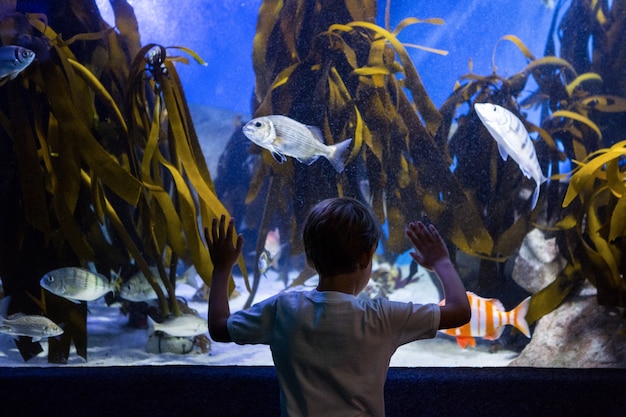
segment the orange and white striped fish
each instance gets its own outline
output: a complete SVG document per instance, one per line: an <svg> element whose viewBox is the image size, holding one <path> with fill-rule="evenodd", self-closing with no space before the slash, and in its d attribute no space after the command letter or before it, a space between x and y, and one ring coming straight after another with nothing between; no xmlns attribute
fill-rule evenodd
<svg viewBox="0 0 626 417"><path fill-rule="evenodd" d="M529 306L530 296L522 301L517 307L507 312L500 301L497 299L487 299L468 291L467 294L471 309L471 317L470 322L458 328L444 329L439 331L451 336L455 336L458 344L462 348L469 346L476 347L475 337L480 337L489 340L496 340L501 336L505 325L512 325L522 332L525 336L530 338L530 330L525 318ZM446 300L443 300L440 305L444 304Z"/></svg>

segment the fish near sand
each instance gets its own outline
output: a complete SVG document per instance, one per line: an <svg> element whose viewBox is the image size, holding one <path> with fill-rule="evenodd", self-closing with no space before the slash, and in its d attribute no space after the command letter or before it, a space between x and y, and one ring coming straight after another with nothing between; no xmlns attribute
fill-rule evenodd
<svg viewBox="0 0 626 417"><path fill-rule="evenodd" d="M159 298L143 272L139 271L120 285L119 296L127 301L138 302L143 302ZM176 278L177 283L184 283L194 288L198 288L195 277L197 273L195 268L192 266ZM164 283L160 278L158 269L152 266L150 269L163 293L167 295L167 290Z"/></svg>
<svg viewBox="0 0 626 417"><path fill-rule="evenodd" d="M286 160L286 156L291 156L303 163L310 165L321 156L329 160L337 172L342 172L344 168L343 155L347 151L352 138L333 145L325 145L321 131L317 127L305 125L288 117L280 115L270 115L250 120L242 129L245 136L256 144L270 151L277 162L282 163Z"/></svg>
<svg viewBox="0 0 626 417"><path fill-rule="evenodd" d="M33 342L37 342L44 338L55 337L60 335L64 332L58 325L51 320L43 316L35 315L25 315L21 313L17 313L6 318L0 318L0 333L10 335L14 337L23 336L31 337Z"/></svg>
<svg viewBox="0 0 626 417"><path fill-rule="evenodd" d="M108 293L116 290L118 282L110 280L104 276L86 269L74 267L65 267L50 271L43 276L40 281L41 287L56 295L67 299L75 303L79 303L82 301L92 301L98 299Z"/></svg>
<svg viewBox="0 0 626 417"><path fill-rule="evenodd" d="M14 45L10 45L6 46L0 47L0 82L14 79L23 70L31 64L35 57L35 53L28 49Z"/></svg>
<svg viewBox="0 0 626 417"><path fill-rule="evenodd" d="M503 160L507 160L509 155L516 162L524 175L528 178L532 178L536 182L536 187L532 197L531 209L534 209L538 200L541 184L548 180L544 176L540 167L532 141L521 120L508 110L498 105L490 103L475 103L474 107L481 121L498 144L498 150Z"/></svg>
<svg viewBox="0 0 626 417"><path fill-rule="evenodd" d="M139 271L124 282L120 286L119 296L127 301L140 302L159 298L143 272ZM164 293L168 293L164 284L159 277L158 269L154 268L150 268L159 286Z"/></svg>
<svg viewBox="0 0 626 417"><path fill-rule="evenodd" d="M170 317L159 323L148 317L149 321L150 329L154 332L160 331L171 336L183 337L194 336L206 333L208 330L208 322L204 319L196 315L187 313L180 316Z"/></svg>
<svg viewBox="0 0 626 417"><path fill-rule="evenodd" d="M17 338L21 336L31 337L33 342L38 342L44 338L55 337L61 335L64 331L55 323L46 317L38 315L27 315L19 313L6 317L6 313L8 309L8 305L10 301L10 297L6 297L2 302L0 309L0 333L6 334Z"/></svg>
<svg viewBox="0 0 626 417"><path fill-rule="evenodd" d="M476 347L475 337L480 337L489 340L496 340L501 336L505 325L511 325L521 331L525 336L530 338L530 330L525 318L531 297L526 298L516 307L512 310L507 312L500 301L496 299L487 299L479 296L471 292L466 292L471 308L471 317L470 322L460 327L448 329L440 330L441 332L451 336L455 336L458 344L462 348L466 348L467 346ZM440 304L446 304L444 299Z"/></svg>

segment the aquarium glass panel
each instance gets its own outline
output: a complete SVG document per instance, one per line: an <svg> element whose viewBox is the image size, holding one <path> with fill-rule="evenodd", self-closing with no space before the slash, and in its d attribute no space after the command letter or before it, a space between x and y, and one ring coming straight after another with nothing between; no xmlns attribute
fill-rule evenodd
<svg viewBox="0 0 626 417"><path fill-rule="evenodd" d="M626 363L626 134L626 53L622 30L626 17L622 2L561 0L493 1L320 0L158 1L147 0L19 1L0 4L0 366L273 365L269 346L214 342L208 332L208 313L214 266L209 247L214 219L230 220L243 242L227 288L231 314L280 293L318 289L319 275L308 260L302 236L308 213L320 200L351 196L370 207L381 233L372 257L370 281L354 296L366 304L379 297L405 303L445 305L445 294L434 263L425 265L405 232L412 221L435 226L467 292L472 319L461 327L431 331L436 336L403 344L390 359L395 367L624 367ZM337 227L337 240L347 230Z"/></svg>

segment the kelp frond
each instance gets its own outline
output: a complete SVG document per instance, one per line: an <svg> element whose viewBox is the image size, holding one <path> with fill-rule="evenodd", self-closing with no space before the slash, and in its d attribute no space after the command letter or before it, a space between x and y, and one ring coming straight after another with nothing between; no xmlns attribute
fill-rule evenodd
<svg viewBox="0 0 626 417"><path fill-rule="evenodd" d="M324 161L304 167L289 159L282 165L277 164L264 150L245 202L251 205L263 195L267 200L261 219L246 218L246 225L258 229L257 255L263 250L264 237L280 217L279 228L290 238L292 255L300 253L299 228L308 209L321 198L339 195L348 195L369 201L380 220L393 231L383 243L385 256L392 259L409 248L402 232L409 220L426 216L440 225L443 234L462 250L483 257L493 256L493 242L473 204L449 168L451 162L444 147L435 140L443 119L428 95L403 43L397 38L400 31L410 25L419 23L442 24L442 19L405 19L393 30L387 30L373 23L375 16L363 12L371 9L369 1L355 12L350 1L337 5L333 19L321 9L300 9L304 2L294 1L283 4L265 0L261 5L253 55L256 78L254 115L281 114L322 129L327 143L333 143L352 138L351 151L345 172L340 175L325 169ZM281 190L295 190L281 199L268 199ZM298 32L305 20L313 31ZM255 270L254 292L260 274ZM298 39L299 48L294 47L293 39ZM363 183L369 191L363 194Z"/></svg>
<svg viewBox="0 0 626 417"><path fill-rule="evenodd" d="M132 11L124 1L114 4L114 11L119 23L119 34L95 16L93 22L101 22L94 30L76 34L64 41L48 17L38 14L16 15L1 22L5 26L26 27L38 58L18 81L5 86L13 103L0 102L0 126L2 135L12 140L22 176L21 197L25 226L15 229L24 232L33 228L39 231L51 251L60 255L53 266L92 265L107 276L112 270L128 276L140 269L147 278L159 298L161 314L181 314L172 279L179 262L194 266L205 283L210 286L213 265L202 237L202 228L214 218L229 214L216 195L210 173L200 147L174 62L187 62L186 58L167 56L167 49L157 45L138 46L137 26ZM65 361L69 352L69 345L73 340L82 355L86 355L85 311L72 316L61 342L51 344L49 361ZM60 323L74 306L51 298L45 301L52 315L59 314ZM207 63L196 53L182 45L169 48L184 52L203 66ZM239 265L245 277L247 271L241 258ZM128 54L134 50L136 54L133 60ZM40 276L30 276L37 284ZM78 48L87 43L93 48ZM157 282L164 283L166 294Z"/></svg>

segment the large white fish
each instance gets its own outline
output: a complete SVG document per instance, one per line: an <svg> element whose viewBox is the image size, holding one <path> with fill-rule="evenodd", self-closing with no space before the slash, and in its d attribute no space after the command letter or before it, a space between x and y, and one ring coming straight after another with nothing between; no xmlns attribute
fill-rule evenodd
<svg viewBox="0 0 626 417"><path fill-rule="evenodd" d="M344 168L343 155L348 149L351 139L332 145L325 145L321 131L317 127L305 125L288 117L280 115L272 115L253 119L242 128L246 137L256 144L270 151L277 162L282 163L286 160L286 156L291 156L303 163L310 165L320 156L326 157L338 172L342 172Z"/></svg>
<svg viewBox="0 0 626 417"><path fill-rule="evenodd" d="M518 165L524 175L528 178L532 178L536 182L536 187L532 197L532 202L531 209L535 208L539 195L541 184L548 179L544 176L540 167L532 141L521 120L508 110L498 105L490 103L475 103L474 107L480 119L491 135L496 140L501 157L506 160L509 155Z"/></svg>
<svg viewBox="0 0 626 417"><path fill-rule="evenodd" d="M7 77L10 79L14 79L23 70L31 64L35 57L35 53L28 49L19 46L11 45L0 47L0 79Z"/></svg>
<svg viewBox="0 0 626 417"><path fill-rule="evenodd" d="M171 336L185 337L198 335L206 333L208 330L208 322L204 319L196 315L187 313L180 316L167 318L163 322L158 323L148 317L150 328L154 331L160 331Z"/></svg>
<svg viewBox="0 0 626 417"><path fill-rule="evenodd" d="M15 337L24 336L31 337L33 342L37 342L44 338L55 337L61 335L64 331L55 323L46 317L38 315L27 315L20 313L14 314L8 317L5 317L8 309L8 305L10 301L10 297L5 297L0 306L0 333L6 334Z"/></svg>
<svg viewBox="0 0 626 417"><path fill-rule="evenodd" d="M104 276L86 269L71 267L66 267L50 271L45 274L40 281L41 287L56 295L63 297L73 302L78 303L81 301L93 301L103 296L108 293L116 290L117 282L110 280Z"/></svg>

